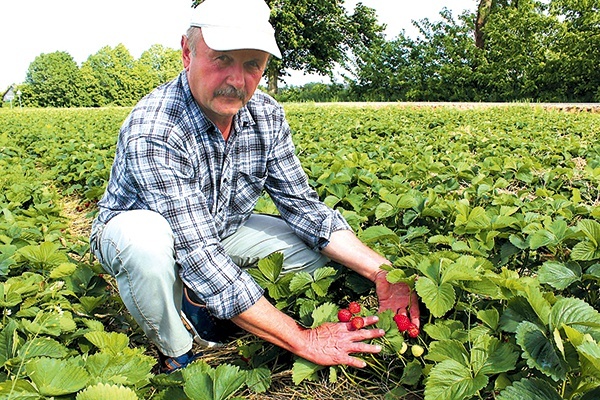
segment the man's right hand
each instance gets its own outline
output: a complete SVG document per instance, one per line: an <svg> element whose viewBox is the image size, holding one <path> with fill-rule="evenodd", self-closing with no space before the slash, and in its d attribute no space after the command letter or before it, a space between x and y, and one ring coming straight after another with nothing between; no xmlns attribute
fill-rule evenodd
<svg viewBox="0 0 600 400"><path fill-rule="evenodd" d="M307 345L305 352L297 355L317 364L326 366L333 365L346 365L358 368L366 367L366 363L358 358L351 356L351 354L364 353L379 353L382 346L365 343L364 341L384 336L385 331L378 329L361 329L355 330L350 322L341 322L337 323L325 323L314 329L306 329L304 333ZM378 317L374 316L363 317L366 327L374 324L378 321Z"/></svg>
<svg viewBox="0 0 600 400"><path fill-rule="evenodd" d="M350 322L326 323L316 328L308 329L300 327L295 320L275 308L269 301L262 297L258 302L247 310L232 319L234 323L242 328L307 360L323 366L340 365L346 365L361 368L366 366L366 362L350 355L360 353L377 353L381 351L381 346L366 343L363 341L384 336L385 332L380 329L354 329ZM363 317L366 327L375 324L379 318L375 316Z"/></svg>

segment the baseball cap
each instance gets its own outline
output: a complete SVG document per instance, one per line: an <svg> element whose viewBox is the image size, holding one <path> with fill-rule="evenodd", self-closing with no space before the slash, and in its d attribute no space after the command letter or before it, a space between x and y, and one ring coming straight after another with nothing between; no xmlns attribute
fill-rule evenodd
<svg viewBox="0 0 600 400"><path fill-rule="evenodd" d="M274 29L269 21L270 13L269 6L262 0L206 0L192 10L190 26L202 28L202 34L206 44L210 48L217 51L222 51L246 49L254 49L267 52L281 59L281 52L276 42Z"/></svg>

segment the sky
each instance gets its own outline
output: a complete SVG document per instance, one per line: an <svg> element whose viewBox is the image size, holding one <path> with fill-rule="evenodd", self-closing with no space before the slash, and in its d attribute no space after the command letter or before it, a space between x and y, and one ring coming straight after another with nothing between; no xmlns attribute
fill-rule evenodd
<svg viewBox="0 0 600 400"><path fill-rule="evenodd" d="M154 44L159 44L169 48L179 49L181 36L187 27L192 0L106 0L95 2L76 0L0 0L0 94L13 83L22 83L25 79L27 69L37 56L58 51L68 52L80 66L90 56L106 46L114 47L122 43L136 59ZM456 15L466 9L474 10L478 0L362 0L363 4L376 10L379 22L387 25L386 36L390 39L395 37L403 30L410 36L417 35L410 21L426 18L439 21L439 12L446 6ZM312 76L305 76L301 73L294 73L285 83L297 85L319 80ZM358 0L347 0L343 3L352 11Z"/></svg>

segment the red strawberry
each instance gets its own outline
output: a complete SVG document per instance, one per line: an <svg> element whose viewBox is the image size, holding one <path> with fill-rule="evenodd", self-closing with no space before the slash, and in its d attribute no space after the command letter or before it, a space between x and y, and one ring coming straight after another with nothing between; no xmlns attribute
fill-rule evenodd
<svg viewBox="0 0 600 400"><path fill-rule="evenodd" d="M362 317L353 317L350 322L352 326L354 329L358 330L364 327L364 321Z"/></svg>
<svg viewBox="0 0 600 400"><path fill-rule="evenodd" d="M412 324L408 316L401 314L396 314L393 318L397 325L400 332L403 332L409 329L409 328Z"/></svg>
<svg viewBox="0 0 600 400"><path fill-rule="evenodd" d="M348 310L353 314L357 314L361 311L361 307L359 303L354 301L349 303Z"/></svg>
<svg viewBox="0 0 600 400"><path fill-rule="evenodd" d="M418 337L419 333L419 329L416 325L412 324L411 324L407 330L409 337L414 338Z"/></svg>
<svg viewBox="0 0 600 400"><path fill-rule="evenodd" d="M347 309L340 309L338 312L338 320L341 322L349 322L352 318L352 313Z"/></svg>

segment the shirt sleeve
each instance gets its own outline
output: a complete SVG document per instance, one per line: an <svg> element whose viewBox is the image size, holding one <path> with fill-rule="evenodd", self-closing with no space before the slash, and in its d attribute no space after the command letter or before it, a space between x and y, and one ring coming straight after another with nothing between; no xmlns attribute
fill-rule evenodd
<svg viewBox="0 0 600 400"><path fill-rule="evenodd" d="M150 209L159 213L168 220L174 234L176 262L181 266L180 274L182 281L200 296L212 313L218 318L229 319L241 313L253 305L262 296L263 291L247 272L240 269L226 253L220 243L219 236L205 198L195 175L192 159L182 142L172 138L177 136L173 134L166 140L149 136L138 136L128 143L126 161L135 183L138 194Z"/></svg>
<svg viewBox="0 0 600 400"><path fill-rule="evenodd" d="M265 187L283 218L297 235L311 248L318 251L324 248L329 242L330 237L333 232L339 230L350 230L351 228L339 212L328 207L319 199L315 190L309 186L307 175L302 168L299 160L295 153L295 147L293 143L289 126L283 117L283 122L278 133L277 141L273 148L268 167L268 176Z"/></svg>

